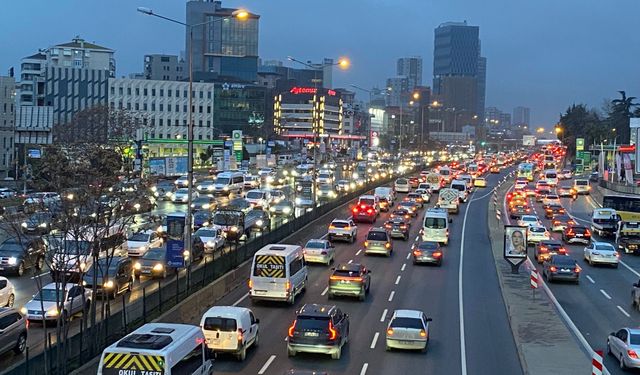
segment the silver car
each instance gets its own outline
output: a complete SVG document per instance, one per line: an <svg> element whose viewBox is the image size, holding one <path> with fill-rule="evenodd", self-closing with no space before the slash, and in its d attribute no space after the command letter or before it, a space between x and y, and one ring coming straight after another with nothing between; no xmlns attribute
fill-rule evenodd
<svg viewBox="0 0 640 375"><path fill-rule="evenodd" d="M322 263L328 265L334 261L335 255L335 247L330 241L322 239L312 239L308 241L303 249L304 258L305 262L310 263Z"/></svg>
<svg viewBox="0 0 640 375"><path fill-rule="evenodd" d="M75 314L84 312L89 310L92 299L92 291L78 284L68 283L63 286L55 283L51 283L46 285L23 307L21 311L29 321L39 321L43 322L50 321L54 321L60 318L65 322ZM62 310L57 306L62 303Z"/></svg>
<svg viewBox="0 0 640 375"><path fill-rule="evenodd" d="M393 246L391 237L385 228L371 228L367 234L365 242L364 241L365 253L366 255L371 254L381 254L387 256L387 257L391 255L393 251Z"/></svg>
<svg viewBox="0 0 640 375"><path fill-rule="evenodd" d="M14 286L9 279L5 278L7 277L0 276L0 306L13 307L15 300L15 290Z"/></svg>
<svg viewBox="0 0 640 375"><path fill-rule="evenodd" d="M422 311L414 310L395 310L389 322L386 333L386 350L397 349L405 349L426 351L429 343L429 323L433 320L427 317Z"/></svg>
<svg viewBox="0 0 640 375"><path fill-rule="evenodd" d="M0 307L0 354L13 350L15 354L20 354L25 350L27 342L27 325L26 320L23 315L15 309Z"/></svg>
<svg viewBox="0 0 640 375"><path fill-rule="evenodd" d="M619 360L621 369L630 368L640 368L640 359L637 354L640 353L640 329L634 328L623 328L618 331L610 333L607 339L607 354L611 355Z"/></svg>

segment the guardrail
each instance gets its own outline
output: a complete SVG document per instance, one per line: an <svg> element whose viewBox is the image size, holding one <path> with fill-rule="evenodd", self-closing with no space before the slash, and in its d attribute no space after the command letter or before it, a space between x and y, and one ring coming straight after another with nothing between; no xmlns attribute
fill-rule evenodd
<svg viewBox="0 0 640 375"><path fill-rule="evenodd" d="M96 323L96 326L69 337L64 343L53 344L47 352L48 356L46 362L44 352L30 357L28 349L25 360L7 370L12 374L37 374L60 375L79 368L87 361L101 354L104 348L144 324L151 321L208 284L214 281L252 257L259 249L268 244L278 242L324 215L378 186L386 184L401 176L394 176L368 184L359 189L318 207L258 237L252 238L244 244L233 244L231 250L218 256L214 260L206 261L203 266L193 270L189 273L175 274L174 279L162 285L160 281L152 288L148 286L142 289L142 297L126 304L126 296L122 296L122 309L111 313L111 315ZM57 368L57 353L65 353L65 369ZM402 176L406 176L416 171L412 168ZM99 342L93 339L97 337ZM146 291L152 289L151 293Z"/></svg>
<svg viewBox="0 0 640 375"><path fill-rule="evenodd" d="M599 183L601 187L617 192L621 193L630 194L640 195L640 187L639 187L612 182L602 179L600 179Z"/></svg>

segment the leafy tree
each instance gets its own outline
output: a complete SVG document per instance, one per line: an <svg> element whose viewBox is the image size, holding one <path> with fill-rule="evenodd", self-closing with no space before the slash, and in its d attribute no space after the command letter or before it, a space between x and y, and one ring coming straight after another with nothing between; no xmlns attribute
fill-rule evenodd
<svg viewBox="0 0 640 375"><path fill-rule="evenodd" d="M575 146L576 138L584 138L586 145L601 141L607 137L608 129L607 123L601 119L601 117L596 110L590 109L585 104L572 104L560 117L560 121L558 125L561 130L558 134L558 138L566 144L570 155L575 155Z"/></svg>
<svg viewBox="0 0 640 375"><path fill-rule="evenodd" d="M617 91L621 94L621 99L615 99L611 101L612 107L609 116L611 124L616 130L616 134L620 136L619 143L630 143L630 133L629 120L632 115L632 111L633 107L639 108L640 104L635 102L636 97L627 97L626 92L624 91Z"/></svg>

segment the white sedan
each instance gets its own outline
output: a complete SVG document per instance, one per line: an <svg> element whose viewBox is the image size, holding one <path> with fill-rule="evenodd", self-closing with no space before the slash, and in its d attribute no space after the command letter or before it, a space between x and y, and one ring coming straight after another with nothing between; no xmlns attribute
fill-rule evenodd
<svg viewBox="0 0 640 375"><path fill-rule="evenodd" d="M618 267L620 255L614 247L614 246L608 243L604 242L592 241L591 244L584 248L584 258L590 265L599 264L607 264L612 265L616 268Z"/></svg>
<svg viewBox="0 0 640 375"><path fill-rule="evenodd" d="M174 203L187 203L188 199L188 188L181 188L176 190L173 194L170 200ZM199 193L197 191L193 191L192 194L192 198L195 198L199 197Z"/></svg>
<svg viewBox="0 0 640 375"><path fill-rule="evenodd" d="M548 206L552 204L556 204L561 205L560 197L558 195L554 194L547 194L542 200L543 207L544 206Z"/></svg>
<svg viewBox="0 0 640 375"><path fill-rule="evenodd" d="M386 333L386 350L397 349L405 349L426 351L429 343L429 323L433 320L427 317L422 311L414 310L395 310L388 325Z"/></svg>
<svg viewBox="0 0 640 375"><path fill-rule="evenodd" d="M335 256L335 247L330 241L321 239L312 239L308 241L303 250L304 258L305 262L312 263L322 263L328 265L334 260Z"/></svg>
<svg viewBox="0 0 640 375"><path fill-rule="evenodd" d="M550 240L551 236L548 230L543 226L538 225L534 225L529 227L527 237L527 242L530 244L535 244L541 241Z"/></svg>
<svg viewBox="0 0 640 375"><path fill-rule="evenodd" d="M522 215L520 219L518 219L517 224L517 225L527 227L536 226L540 226L542 225L540 221L537 216L533 215Z"/></svg>
<svg viewBox="0 0 640 375"><path fill-rule="evenodd" d="M212 253L222 248L226 242L221 229L216 229L204 227L197 230L193 235L200 238L204 244L205 248L205 252Z"/></svg>
<svg viewBox="0 0 640 375"><path fill-rule="evenodd" d="M0 276L0 306L13 307L15 300L15 289L13 283L5 277Z"/></svg>

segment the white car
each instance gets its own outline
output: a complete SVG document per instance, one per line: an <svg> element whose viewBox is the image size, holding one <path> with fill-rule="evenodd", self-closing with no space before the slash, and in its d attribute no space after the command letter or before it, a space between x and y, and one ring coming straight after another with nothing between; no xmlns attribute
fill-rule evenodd
<svg viewBox="0 0 640 375"><path fill-rule="evenodd" d="M543 226L538 225L534 225L529 227L527 237L527 242L530 244L535 244L541 241L550 240L551 238L550 232Z"/></svg>
<svg viewBox="0 0 640 375"><path fill-rule="evenodd" d="M21 311L29 321L54 321L60 318L66 322L72 316L78 313L88 311L91 305L92 299L92 293L90 289L85 288L79 284L69 283L64 284L64 288L59 284L51 283L44 286L34 297L34 298L25 304ZM58 308L61 304L62 308Z"/></svg>
<svg viewBox="0 0 640 375"><path fill-rule="evenodd" d="M177 179L174 182L175 185L180 188L181 187L186 187L189 185L188 182L188 176L182 176ZM193 177L192 181L195 185L196 181L195 177Z"/></svg>
<svg viewBox="0 0 640 375"><path fill-rule="evenodd" d="M357 227L352 219L346 220L334 219L329 226L328 233L328 237L329 241L333 241L337 239L346 240L354 244L357 236Z"/></svg>
<svg viewBox="0 0 640 375"><path fill-rule="evenodd" d="M188 188L181 188L176 190L173 194L170 200L174 203L187 203L188 201ZM192 198L196 198L199 197L199 193L197 191L193 191L192 194Z"/></svg>
<svg viewBox="0 0 640 375"><path fill-rule="evenodd" d="M13 284L6 277L0 276L0 306L13 307L15 302L15 289Z"/></svg>
<svg viewBox="0 0 640 375"><path fill-rule="evenodd" d="M523 181L519 180L521 181L516 181L514 188L514 190L519 191L523 190L528 184L526 181Z"/></svg>
<svg viewBox="0 0 640 375"><path fill-rule="evenodd" d="M198 236L203 242L205 247L205 252L211 253L216 251L224 247L225 242L225 238L221 229L217 229L204 227L197 230L194 234L194 236Z"/></svg>
<svg viewBox="0 0 640 375"><path fill-rule="evenodd" d="M247 189L256 189L260 187L260 176L246 175L244 177L244 188Z"/></svg>
<svg viewBox="0 0 640 375"><path fill-rule="evenodd" d="M10 198L15 196L16 195L16 191L13 190L8 188L0 188L0 199Z"/></svg>
<svg viewBox="0 0 640 375"><path fill-rule="evenodd" d="M427 350L430 335L429 328L429 323L433 320L427 317L422 311L414 310L395 310L387 327L386 334L386 350L397 349L405 349L414 350L418 349L424 352Z"/></svg>
<svg viewBox="0 0 640 375"><path fill-rule="evenodd" d="M312 239L308 241L303 249L304 258L305 262L310 263L322 263L328 265L334 261L335 255L335 247L330 241L321 239Z"/></svg>
<svg viewBox="0 0 640 375"><path fill-rule="evenodd" d="M415 190L415 193L421 195L424 203L429 203L430 201L430 195L428 190L426 189L420 189L420 188Z"/></svg>
<svg viewBox="0 0 640 375"><path fill-rule="evenodd" d="M556 204L561 205L560 197L558 195L554 194L546 194L542 200L542 202L543 206L547 206L552 204Z"/></svg>
<svg viewBox="0 0 640 375"><path fill-rule="evenodd" d="M245 196L245 200L250 203L254 207L263 208L268 210L270 203L271 205L270 193L264 190L251 190L246 192Z"/></svg>
<svg viewBox="0 0 640 375"><path fill-rule="evenodd" d="M411 190L410 184L408 179L404 178L400 178L396 180L394 184L394 188L395 192L400 192L407 193Z"/></svg>
<svg viewBox="0 0 640 375"><path fill-rule="evenodd" d="M268 190L269 195L270 193L271 203L269 204L273 205L277 204L286 199L286 194L281 190Z"/></svg>
<svg viewBox="0 0 640 375"><path fill-rule="evenodd" d="M616 268L618 267L620 254L619 254L613 245L605 242L592 241L588 246L584 248L584 258L590 265L599 264L607 264L612 265Z"/></svg>
<svg viewBox="0 0 640 375"><path fill-rule="evenodd" d="M126 248L129 256L134 257L138 257L143 256L148 249L152 247L160 247L162 244L162 238L158 236L157 232L152 230L147 231L134 233L128 236L126 243Z"/></svg>
<svg viewBox="0 0 640 375"><path fill-rule="evenodd" d="M536 226L540 226L542 225L540 221L537 216L533 215L522 215L520 219L518 219L517 224L517 225L527 227Z"/></svg>

